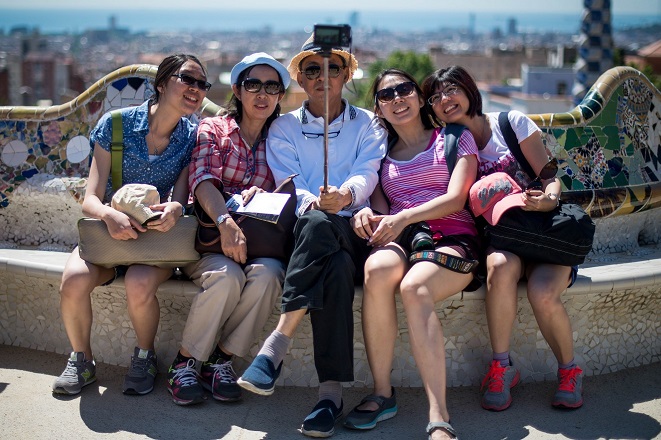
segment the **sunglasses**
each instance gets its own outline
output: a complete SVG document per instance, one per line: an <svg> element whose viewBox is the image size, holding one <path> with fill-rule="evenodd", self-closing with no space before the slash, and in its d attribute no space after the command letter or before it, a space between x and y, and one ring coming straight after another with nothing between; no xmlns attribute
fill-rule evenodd
<svg viewBox="0 0 661 440"><path fill-rule="evenodd" d="M304 69L302 72L309 80L313 80L318 78L323 70L321 66L313 65ZM329 64L328 69L328 73L330 78L335 78L339 76L341 72L344 68L344 66L340 66L336 64Z"/></svg>
<svg viewBox="0 0 661 440"><path fill-rule="evenodd" d="M183 84L190 86L197 86L201 90L208 91L212 85L212 84L207 81L203 80L199 80L189 75L180 73L178 74L174 74L170 76L179 78Z"/></svg>
<svg viewBox="0 0 661 440"><path fill-rule="evenodd" d="M547 180L552 178L556 176L558 169L558 163L556 158L553 158L543 167L538 176L527 185L526 191L535 190L541 190L543 186L541 180Z"/></svg>
<svg viewBox="0 0 661 440"><path fill-rule="evenodd" d="M324 136L324 133L306 132L302 129L302 133L305 137L307 139L316 139L320 138ZM344 120L344 114L343 112L340 128L336 131L332 131L328 132L328 138L330 139L338 137L342 128L343 128Z"/></svg>
<svg viewBox="0 0 661 440"><path fill-rule="evenodd" d="M378 101L385 102L391 102L397 95L401 98L409 96L415 91L415 84L409 81L401 83L394 87L385 88L380 90L376 92L375 97Z"/></svg>
<svg viewBox="0 0 661 440"><path fill-rule="evenodd" d="M430 105L434 105L442 100L443 96L448 97L448 98L457 94L460 90L459 86L453 85L448 85L445 89L429 97L427 101Z"/></svg>
<svg viewBox="0 0 661 440"><path fill-rule="evenodd" d="M258 79L252 78L248 78L241 83L241 84L247 92L254 93L258 93L263 87L265 92L270 95L277 95L284 92L284 86L280 82L271 80L264 82Z"/></svg>

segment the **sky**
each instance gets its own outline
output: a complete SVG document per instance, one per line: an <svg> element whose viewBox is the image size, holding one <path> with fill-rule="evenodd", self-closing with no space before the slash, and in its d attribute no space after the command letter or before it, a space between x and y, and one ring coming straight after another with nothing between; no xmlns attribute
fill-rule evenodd
<svg viewBox="0 0 661 440"><path fill-rule="evenodd" d="M552 1L538 0L529 1L515 0L471 0L467 1L439 0L381 0L334 0L327 2L304 2L292 0L280 0L280 9L298 9L303 7L307 10L356 10L360 11L385 10L400 10L404 5L408 11L460 11L529 12L573 13L583 11L583 0L556 0ZM182 0L114 0L110 3L86 0L32 0L26 1L0 0L0 9L28 9L99 9L106 10L111 6L115 8L150 9L182 9L189 10L194 6ZM611 0L611 12L618 14L654 14L661 17L661 0ZM193 8L201 9L248 9L239 2L229 6L226 1L198 1ZM270 0L251 0L248 8L257 11L261 9L270 10L275 9L274 2Z"/></svg>

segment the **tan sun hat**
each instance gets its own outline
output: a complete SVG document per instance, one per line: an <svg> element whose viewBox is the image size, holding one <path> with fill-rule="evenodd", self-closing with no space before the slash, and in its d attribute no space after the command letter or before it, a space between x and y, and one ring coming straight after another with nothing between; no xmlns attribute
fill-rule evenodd
<svg viewBox="0 0 661 440"><path fill-rule="evenodd" d="M160 217L162 213L153 211L148 206L153 205L160 204L160 196L155 186L144 184L128 184L121 187L113 196L111 203L111 207L132 217L143 225Z"/></svg>
<svg viewBox="0 0 661 440"><path fill-rule="evenodd" d="M313 32L303 45L300 53L293 57L288 67L288 71L292 79L296 80L300 64L306 57L317 54L322 51L320 47L314 45L314 34ZM349 82L352 78L354 73L358 67L358 63L354 55L340 48L333 48L331 52L341 57L344 61L347 67L349 67L349 73L346 82Z"/></svg>

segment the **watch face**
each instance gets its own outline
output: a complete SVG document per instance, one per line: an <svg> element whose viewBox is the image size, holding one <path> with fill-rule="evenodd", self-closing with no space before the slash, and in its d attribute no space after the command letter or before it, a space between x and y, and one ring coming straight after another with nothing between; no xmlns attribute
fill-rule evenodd
<svg viewBox="0 0 661 440"><path fill-rule="evenodd" d="M216 224L217 226L225 222L231 216L228 214L223 214L219 216L218 216L216 220Z"/></svg>

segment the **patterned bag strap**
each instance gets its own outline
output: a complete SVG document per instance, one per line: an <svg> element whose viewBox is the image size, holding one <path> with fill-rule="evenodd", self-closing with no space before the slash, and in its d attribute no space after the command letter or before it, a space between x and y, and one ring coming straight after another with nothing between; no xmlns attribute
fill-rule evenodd
<svg viewBox="0 0 661 440"><path fill-rule="evenodd" d="M420 261L431 261L454 272L463 273L471 273L479 264L478 260L467 259L442 252L429 250L425 250L421 251L415 251L410 254L409 259L410 264L414 264Z"/></svg>
<svg viewBox="0 0 661 440"><path fill-rule="evenodd" d="M111 158L111 179L113 192L117 191L122 185L122 172L123 150L123 138L122 115L118 109L111 112L112 124Z"/></svg>

